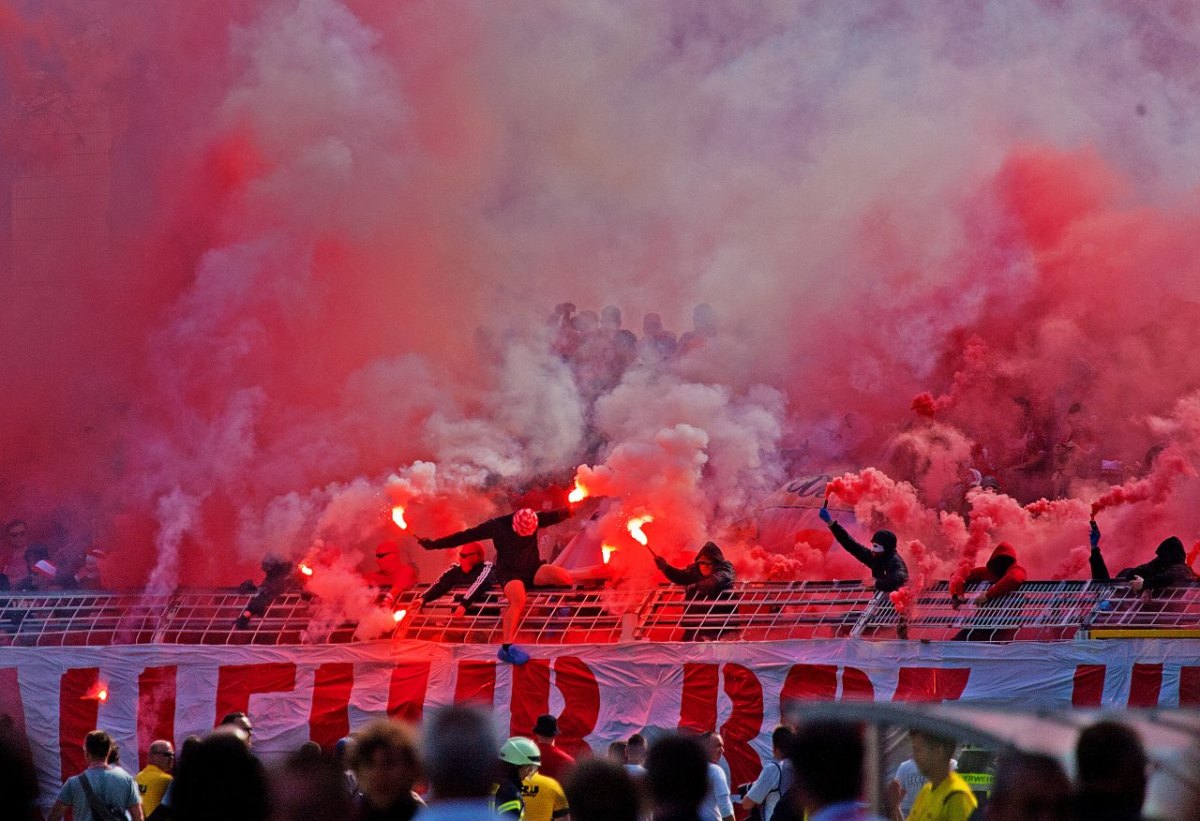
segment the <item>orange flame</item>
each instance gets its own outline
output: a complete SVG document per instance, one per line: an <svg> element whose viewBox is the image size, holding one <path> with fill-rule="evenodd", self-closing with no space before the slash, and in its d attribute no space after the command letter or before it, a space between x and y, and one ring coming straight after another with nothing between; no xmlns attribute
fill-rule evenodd
<svg viewBox="0 0 1200 821"><path fill-rule="evenodd" d="M612 555L618 548L607 544L603 544L601 548L602 556L602 561L604 564L608 564Z"/></svg>
<svg viewBox="0 0 1200 821"><path fill-rule="evenodd" d="M96 695L97 699L102 702L107 701L109 694L107 688L101 688Z"/></svg>
<svg viewBox="0 0 1200 821"><path fill-rule="evenodd" d="M394 622L398 623L406 617L407 613L406 609L400 609L393 612L393 618Z"/></svg>
<svg viewBox="0 0 1200 821"><path fill-rule="evenodd" d="M98 682L91 687L83 697L85 699L94 699L102 702L107 701L109 695L109 691L106 684L102 682Z"/></svg>
<svg viewBox="0 0 1200 821"><path fill-rule="evenodd" d="M648 538L641 528L655 519L648 514L628 520L627 525L628 532L635 540L644 546L648 546Z"/></svg>
<svg viewBox="0 0 1200 821"><path fill-rule="evenodd" d="M400 528L406 530L408 527L407 523L404 517L404 507L398 505L392 507L391 515L392 521Z"/></svg>
<svg viewBox="0 0 1200 821"><path fill-rule="evenodd" d="M585 489L576 478L574 489L568 493L568 500L572 505L580 502L588 496L588 492L586 488Z"/></svg>
<svg viewBox="0 0 1200 821"><path fill-rule="evenodd" d="M313 568L308 565L302 562L299 566L299 571L304 575L309 577L313 576L314 572Z"/></svg>

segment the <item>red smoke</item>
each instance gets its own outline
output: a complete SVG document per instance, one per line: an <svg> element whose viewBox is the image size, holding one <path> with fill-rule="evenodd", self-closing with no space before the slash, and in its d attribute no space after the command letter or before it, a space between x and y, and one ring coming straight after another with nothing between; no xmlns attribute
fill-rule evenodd
<svg viewBox="0 0 1200 821"><path fill-rule="evenodd" d="M710 537L726 546L742 571L776 577L859 576L862 569L801 524L781 546L756 545L755 525L779 513L764 502L793 477L832 472L831 497L855 509L850 526L892 528L932 579L974 562L1005 538L1035 576L1085 574L1088 506L1095 499L1111 565L1131 564L1172 531L1191 541L1200 525L1192 467L1200 450L1200 210L1194 132L1200 94L1190 18L1164 10L1150 27L1137 8L1055 9L1030 36L1023 6L998 14L963 5L931 19L861 13L850 4L746 14L731 6L644 5L618 18L536 1L514 8L428 1L63 3L0 3L0 59L5 81L0 327L5 424L0 431L0 518L27 518L35 538L65 553L103 543L110 584L238 583L270 552L299 558L320 540L358 556L389 530L388 505L404 503L412 533L435 536L504 511L533 487L568 483L581 463L611 500L594 527L618 539L629 515L652 513L652 542L678 561ZM545 318L565 300L594 311L613 303L636 333L652 311L676 335L691 330L693 305L712 304L718 330L681 359L631 366L615 384L591 379L609 363L563 361ZM413 553L428 579L446 556Z"/></svg>

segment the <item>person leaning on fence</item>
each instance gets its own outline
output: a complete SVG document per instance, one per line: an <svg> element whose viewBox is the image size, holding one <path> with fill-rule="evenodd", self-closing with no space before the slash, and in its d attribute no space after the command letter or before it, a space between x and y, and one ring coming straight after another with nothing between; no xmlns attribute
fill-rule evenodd
<svg viewBox="0 0 1200 821"><path fill-rule="evenodd" d="M1182 542L1177 536L1170 536L1159 544L1156 550L1155 558L1144 564L1123 569L1116 575L1116 580L1127 582L1134 592L1155 591L1170 587L1194 585L1197 581L1196 575L1187 564L1186 553ZM1097 524L1093 519L1090 523L1089 540L1092 548L1089 560L1093 580L1110 581L1109 572L1099 546L1101 534Z"/></svg>
<svg viewBox="0 0 1200 821"><path fill-rule="evenodd" d="M1016 590L1026 581L1027 573L1020 565L1014 548L1008 542L999 542L984 566L976 567L965 574L958 573L948 582L953 606L956 610L965 603L974 608L986 607L1001 597ZM1009 640L1016 631L1009 629L962 629L953 640ZM988 588L978 592L968 601L965 596L965 588L968 583L989 582Z"/></svg>
<svg viewBox="0 0 1200 821"><path fill-rule="evenodd" d="M417 610L444 596L455 587L466 587L466 591L455 596L457 604L453 612L454 617L462 617L488 593L495 583L494 563L484 561L484 546L477 542L472 542L459 547L457 562L451 565L414 601L410 609Z"/></svg>
<svg viewBox="0 0 1200 821"><path fill-rule="evenodd" d="M685 596L689 601L696 602L717 599L722 593L733 586L735 578L734 566L725 558L719 546L710 541L700 548L694 561L683 568L676 568L659 556L655 556L655 564L669 581L686 587ZM731 606L699 605L689 605L685 614L698 618L704 615L728 615L732 610ZM693 628L685 631L683 640L712 640L720 637L722 630L718 628Z"/></svg>

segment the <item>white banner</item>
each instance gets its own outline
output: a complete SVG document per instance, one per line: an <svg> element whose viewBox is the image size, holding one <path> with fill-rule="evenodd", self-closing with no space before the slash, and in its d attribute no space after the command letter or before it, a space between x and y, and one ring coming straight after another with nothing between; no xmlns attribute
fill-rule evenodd
<svg viewBox="0 0 1200 821"><path fill-rule="evenodd" d="M393 716L418 722L429 709L458 701L477 701L493 708L502 732L528 734L540 713L559 716L560 745L572 752L603 751L609 742L648 728L721 729L734 784L752 780L769 751L769 734L779 720L781 703L794 698L893 701L953 701L1055 707L1200 705L1200 640L1145 640L1007 644L935 643L833 639L798 642L592 645L531 648L534 659L519 669L496 661L493 647L405 642L376 642L342 646L254 647L151 646L0 649L0 706L26 734L46 794L52 797L62 779L82 769L81 738L95 726L110 730L121 747L123 765L133 773L143 764L146 747L155 738L182 739L208 730L226 713L243 709L254 719L254 750L267 759L289 752L311 738L326 746L372 718Z"/></svg>

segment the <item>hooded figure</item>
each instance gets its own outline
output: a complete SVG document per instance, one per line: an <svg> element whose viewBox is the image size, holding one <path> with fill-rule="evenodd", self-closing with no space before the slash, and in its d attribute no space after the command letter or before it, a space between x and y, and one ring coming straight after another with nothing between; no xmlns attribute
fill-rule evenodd
<svg viewBox="0 0 1200 821"><path fill-rule="evenodd" d="M687 599L711 599L716 597L723 591L732 587L735 577L733 565L725 558L719 546L710 541L701 547L694 561L683 569L675 568L660 556L655 556L655 564L670 582L687 586L686 595Z"/></svg>
<svg viewBox="0 0 1200 821"><path fill-rule="evenodd" d="M830 529L838 543L855 558L871 570L876 591L890 593L904 586L908 580L908 572L906 564L897 552L897 539L894 533L885 529L878 530L871 538L872 547L868 548L852 538L846 530L837 522L831 522Z"/></svg>
<svg viewBox="0 0 1200 821"><path fill-rule="evenodd" d="M977 595L975 601L976 606L985 604L1017 589L1027 579L1027 573L1017 562L1016 550L1006 542L1002 542L997 545L985 566L974 568L964 576L960 574L951 579L949 585L951 594L955 599L962 600L966 584L983 581L991 583L989 587Z"/></svg>
<svg viewBox="0 0 1200 821"><path fill-rule="evenodd" d="M1144 582L1139 589L1157 590L1169 587L1191 585L1197 582L1196 575L1187 564L1185 548L1179 537L1171 536L1161 542L1157 548L1155 558L1144 564L1124 569L1117 574L1117 580L1128 581L1139 578Z"/></svg>

